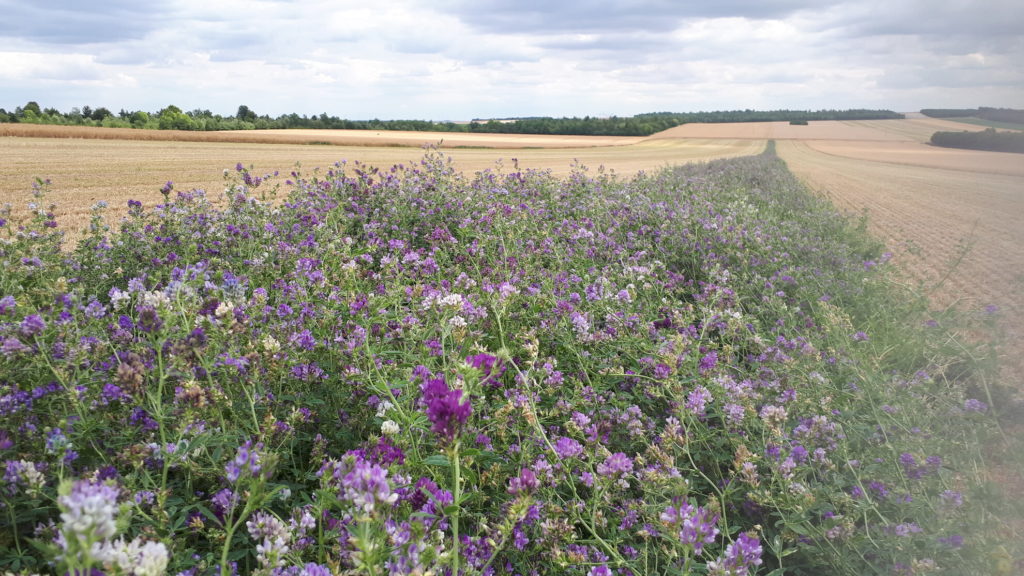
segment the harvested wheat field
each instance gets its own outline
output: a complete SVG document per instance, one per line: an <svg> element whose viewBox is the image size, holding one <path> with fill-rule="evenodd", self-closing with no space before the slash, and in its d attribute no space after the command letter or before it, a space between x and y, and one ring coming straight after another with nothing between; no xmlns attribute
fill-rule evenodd
<svg viewBox="0 0 1024 576"><path fill-rule="evenodd" d="M429 145L444 148L580 148L630 145L642 141L643 137L501 134L446 132L383 131L363 130L317 130L311 129L214 131L210 132L171 130L139 130L127 128L110 128L24 124L0 124L0 136L105 140L125 140L267 144L302 144L356 146L395 146L418 147Z"/></svg>
<svg viewBox="0 0 1024 576"><path fill-rule="evenodd" d="M25 208L34 177L52 179L51 201L58 204L58 222L74 235L88 223L90 205L102 200L109 202L113 216L125 211L128 199L136 199L148 204L162 201L158 189L170 179L178 190L204 189L216 200L224 188L224 170L233 169L238 162L254 166L257 175L281 172L280 183L299 164L304 173L343 161L357 161L382 169L398 164L418 162L424 151L417 146L367 145L371 136L361 145L309 145L282 143L160 141L111 139L104 133L104 138L0 137L0 203L10 203L17 209ZM681 140L648 140L595 137L594 142L606 142L601 146L580 146L586 137L493 135L485 134L477 141L496 145L507 143L510 147L496 148L473 147L445 150L458 169L469 173L495 167L499 160L510 170L515 158L521 168L547 169L557 174L567 174L575 161L593 170L603 166L624 175L686 162L756 154L764 148L764 141L723 139ZM412 133L427 141L444 135L437 133ZM289 139L289 130L263 136ZM527 148L514 147L523 141L546 145ZM157 131L127 131L132 133L161 134ZM569 142L577 142L577 147L564 147ZM104 129L90 129L90 134Z"/></svg>
<svg viewBox="0 0 1024 576"><path fill-rule="evenodd" d="M685 124L653 135L651 139L670 138L741 138L788 140L828 140L874 142L927 142L935 131L979 131L985 128L980 126L930 118L854 121L812 121L807 125L792 125L787 122L698 123Z"/></svg>
<svg viewBox="0 0 1024 576"><path fill-rule="evenodd" d="M1007 349L1024 349L1024 177L1019 156L1005 154L928 148L936 156L920 155L912 166L905 156L893 163L881 159L890 156L880 150L872 157L838 155L849 150L830 148L819 142L779 141L777 150L793 172L815 190L831 199L840 209L855 214L867 211L870 229L892 249L898 263L927 288L934 289L932 296L937 305L957 304L979 310L991 305L998 307L1007 333ZM939 168L943 157L956 169ZM954 161L946 157L963 154Z"/></svg>
<svg viewBox="0 0 1024 576"><path fill-rule="evenodd" d="M945 148L914 142L892 142L829 140L811 140L804 142L807 146L823 154L883 163L992 174L999 174L1015 176L1024 176L1024 161L1019 154Z"/></svg>

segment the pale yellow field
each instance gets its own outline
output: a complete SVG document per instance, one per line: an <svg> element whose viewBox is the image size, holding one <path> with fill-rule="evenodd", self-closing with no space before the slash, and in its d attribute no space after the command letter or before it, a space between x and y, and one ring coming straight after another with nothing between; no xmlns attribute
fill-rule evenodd
<svg viewBox="0 0 1024 576"><path fill-rule="evenodd" d="M178 190L205 189L211 197L219 198L224 187L223 171L238 164L253 165L258 175L281 172L280 183L299 165L305 174L343 160L358 161L381 169L418 162L424 151L418 146L396 146L389 134L366 133L357 145L307 145L287 143L290 137L320 141L353 136L321 131L305 131L299 136L283 130L253 136L284 141L275 143L167 141L107 139L101 129L91 129L87 137L40 137L0 136L0 203L10 202L16 209L26 206L35 176L52 179L51 201L58 203L58 222L68 231L79 231L87 224L90 206L101 199L110 203L112 215L125 211L127 200L134 199L150 204L163 200L158 189L170 179ZM443 153L450 155L458 169L470 173L494 167L501 160L508 171L516 158L521 168L545 169L561 175L570 172L575 161L593 170L603 165L615 173L626 176L675 164L759 153L765 141L728 139L650 140L632 138L541 136L522 138L517 135L460 135L474 137L475 147L486 143L510 147L448 148ZM435 144L439 133L408 133ZM468 141L445 138L444 146L455 146ZM249 131L242 133L217 133L220 137L253 135ZM161 131L128 131L148 136ZM525 142L543 146L519 148Z"/></svg>
<svg viewBox="0 0 1024 576"><path fill-rule="evenodd" d="M206 132L170 130L138 130L126 128L109 128L23 124L0 124L0 136L54 138L197 142L245 143L254 144L304 144L383 147L395 146L418 147L429 145L444 148L579 148L629 145L642 141L643 137L541 135L395 131L295 129L291 130L246 130Z"/></svg>
<svg viewBox="0 0 1024 576"><path fill-rule="evenodd" d="M791 125L787 122L759 122L706 124L702 123L685 124L651 136L651 138L744 138L786 140L830 140L872 142L927 142L935 131L981 131L984 127L945 120L923 117L898 120L825 121L813 121L805 126Z"/></svg>

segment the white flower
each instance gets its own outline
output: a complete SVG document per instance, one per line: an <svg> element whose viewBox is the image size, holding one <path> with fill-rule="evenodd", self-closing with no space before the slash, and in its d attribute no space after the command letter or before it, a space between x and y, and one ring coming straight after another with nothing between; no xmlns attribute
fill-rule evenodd
<svg viewBox="0 0 1024 576"><path fill-rule="evenodd" d="M393 404L387 400L383 400L378 406L376 417L379 418L384 418L386 414L389 409L393 408Z"/></svg>
<svg viewBox="0 0 1024 576"><path fill-rule="evenodd" d="M265 352L272 354L278 352L281 348L280 342L270 335L265 335L261 340L261 344Z"/></svg>
<svg viewBox="0 0 1024 576"><path fill-rule="evenodd" d="M143 304L156 308L160 307L160 306L169 304L170 300L167 295L160 291L150 291L144 293L142 297Z"/></svg>
<svg viewBox="0 0 1024 576"><path fill-rule="evenodd" d="M399 424L391 420L387 420L382 423L381 428L382 434L387 436L394 435L398 434L401 430Z"/></svg>
<svg viewBox="0 0 1024 576"><path fill-rule="evenodd" d="M233 303L226 301L220 303L217 307L215 311L215 316L219 319L223 319L232 315L235 307Z"/></svg>
<svg viewBox="0 0 1024 576"><path fill-rule="evenodd" d="M460 294L454 293L446 296L439 300L441 305L446 306L457 309L461 309L463 305L463 298Z"/></svg>
<svg viewBox="0 0 1024 576"><path fill-rule="evenodd" d="M166 570L168 562L168 551L163 543L150 541L142 545L133 571L136 576L158 576L164 574Z"/></svg>
<svg viewBox="0 0 1024 576"><path fill-rule="evenodd" d="M116 532L115 516L119 513L117 499L120 491L115 487L87 481L76 481L69 494L59 498L59 503L63 511L60 516L63 523L61 531L66 540L77 538L94 541L112 537Z"/></svg>
<svg viewBox="0 0 1024 576"><path fill-rule="evenodd" d="M93 549L93 555L108 568L116 566L122 573L137 576L158 576L165 573L168 562L168 552L164 543L149 541L144 541L138 538L126 543L123 538L98 544Z"/></svg>
<svg viewBox="0 0 1024 576"><path fill-rule="evenodd" d="M129 302L131 298L130 294L115 287L110 290L109 294L113 308L116 310L121 310Z"/></svg>
<svg viewBox="0 0 1024 576"><path fill-rule="evenodd" d="M20 465L19 474L24 482L28 487L29 491L37 491L43 487L45 479L42 473L36 469L34 462L21 460Z"/></svg>

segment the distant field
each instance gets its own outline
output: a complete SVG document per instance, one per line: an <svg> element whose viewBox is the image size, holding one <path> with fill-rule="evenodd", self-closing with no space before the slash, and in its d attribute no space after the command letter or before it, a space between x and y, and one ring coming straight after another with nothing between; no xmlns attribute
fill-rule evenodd
<svg viewBox="0 0 1024 576"><path fill-rule="evenodd" d="M870 229L888 245L896 256L896 262L927 287L943 283L931 296L938 305L960 304L977 310L995 304L1007 334L1006 350L1024 350L1024 170L996 173L986 171L989 165L1006 168L1001 157L1014 155L985 152L955 151L956 155L945 155L946 150L921 146L930 153L916 156L918 166L884 161L896 154L892 151L835 146L832 142L783 141L776 148L791 170L814 190L830 198L839 208L855 215L867 210ZM1024 374L1024 360L1017 355L1007 358L1007 370L1017 378ZM948 278L943 279L966 246L970 248ZM952 170L939 167L943 157L958 166ZM970 157L976 164L965 164Z"/></svg>
<svg viewBox="0 0 1024 576"><path fill-rule="evenodd" d="M269 143L166 141L111 139L105 128L66 132L76 137L24 137L0 136L0 202L11 202L17 210L25 206L35 176L53 180L51 200L58 204L58 222L75 234L87 224L90 206L101 199L108 202L114 215L125 212L127 200L136 199L150 204L162 201L158 189L170 179L178 190L205 189L213 199L219 199L224 186L223 170L233 169L237 162L253 166L259 175L280 171L282 183L298 163L306 174L317 167L326 168L341 160L358 161L383 169L419 161L423 151L418 146L397 146L394 141L374 141L376 134L333 134L329 131L304 131L300 136L279 130L269 134L240 133L245 136L286 139ZM411 143L445 137L445 147L474 140L480 147L447 149L458 169L469 173L495 167L498 160L510 171L516 158L522 168L547 169L557 174L569 173L575 160L594 171L603 165L623 176L685 162L756 154L764 148L764 141L731 139L645 140L635 138L496 135L458 135L478 138L454 141L439 133L381 133L381 140L393 137ZM324 140L333 137L363 136L362 144L316 146L286 143L287 138ZM131 135L167 135L160 131L123 130ZM483 143L510 145L504 148L482 148ZM225 138L239 133L185 133L215 135ZM26 128L59 129L63 127L34 126ZM514 147L529 141L531 148ZM0 131L7 128L20 125L0 125ZM574 141L577 147L565 147Z"/></svg>
<svg viewBox="0 0 1024 576"><path fill-rule="evenodd" d="M956 118L955 121L957 122L979 126L995 128L1001 130L1011 130L1020 131L1024 130L1024 125L1015 123L1003 122L996 121L979 118Z"/></svg>
<svg viewBox="0 0 1024 576"><path fill-rule="evenodd" d="M419 147L426 145L437 145L443 148L478 147L515 149L520 148L578 148L602 146L619 146L637 143L644 138L638 137L503 134L352 130L251 130L210 132L170 130L141 130L125 128L108 128L23 124L0 124L0 137L12 136L19 137L98 139L156 141L240 143L259 144L325 144L347 146L396 146Z"/></svg>
<svg viewBox="0 0 1024 576"><path fill-rule="evenodd" d="M707 124L698 123L686 124L655 134L649 138L742 138L788 140L836 140L869 142L888 141L899 142L906 141L927 142L934 131L949 130L981 130L981 127L943 120L927 118L901 120L823 121L812 121L807 126L792 125L787 122L766 122Z"/></svg>
<svg viewBox="0 0 1024 576"><path fill-rule="evenodd" d="M807 140L806 145L821 153L841 157L864 160L896 165L929 167L939 169L1020 176L1024 176L1024 165L1019 154L945 148L912 142L883 142L820 140Z"/></svg>

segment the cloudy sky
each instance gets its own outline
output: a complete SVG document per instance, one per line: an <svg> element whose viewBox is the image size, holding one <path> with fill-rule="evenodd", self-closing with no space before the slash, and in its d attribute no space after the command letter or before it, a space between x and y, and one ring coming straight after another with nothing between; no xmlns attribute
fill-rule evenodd
<svg viewBox="0 0 1024 576"><path fill-rule="evenodd" d="M738 109L885 108L908 112L925 107L1024 107L1024 10L1017 0L379 0L0 0L0 106L10 110L31 100L64 111L83 106L155 111L168 105L232 115L242 103L260 114L327 114L349 118L461 120L480 117L626 115L645 112Z"/></svg>

